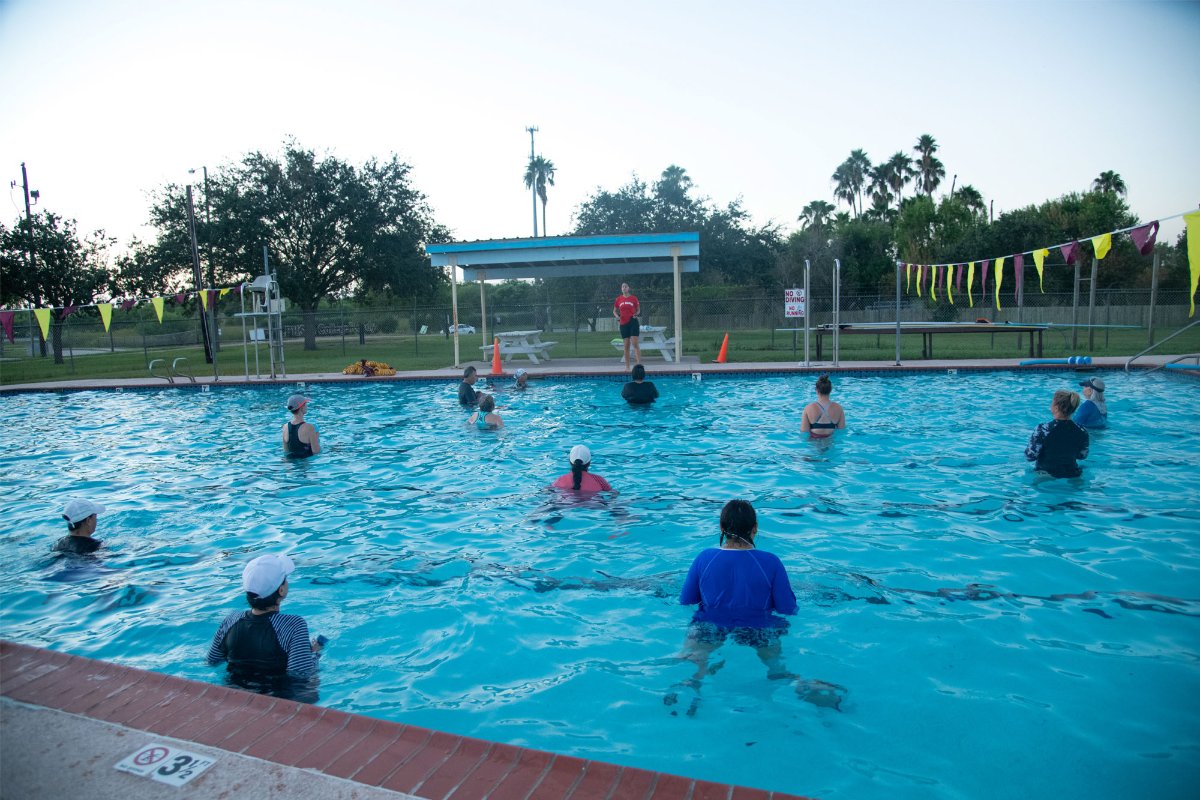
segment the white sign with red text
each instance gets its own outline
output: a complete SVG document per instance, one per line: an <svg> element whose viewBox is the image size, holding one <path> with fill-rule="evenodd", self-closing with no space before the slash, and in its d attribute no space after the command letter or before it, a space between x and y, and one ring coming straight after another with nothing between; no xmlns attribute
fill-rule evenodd
<svg viewBox="0 0 1200 800"><path fill-rule="evenodd" d="M172 746L160 744L149 744L115 765L116 769L175 786L182 786L198 776L215 763L213 759L201 755L180 750Z"/></svg>
<svg viewBox="0 0 1200 800"><path fill-rule="evenodd" d="M806 314L806 299L804 289L785 289L785 317L792 318L803 318Z"/></svg>

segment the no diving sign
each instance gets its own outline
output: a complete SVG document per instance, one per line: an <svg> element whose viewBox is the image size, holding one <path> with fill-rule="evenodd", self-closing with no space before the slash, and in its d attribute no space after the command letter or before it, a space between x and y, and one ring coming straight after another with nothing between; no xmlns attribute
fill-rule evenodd
<svg viewBox="0 0 1200 800"><path fill-rule="evenodd" d="M115 765L115 769L144 777L149 777L160 782L181 787L202 773L216 761L204 756L180 750L171 746L160 744L149 744Z"/></svg>
<svg viewBox="0 0 1200 800"><path fill-rule="evenodd" d="M802 317L806 316L806 297L804 289L785 289L785 317L789 318Z"/></svg>

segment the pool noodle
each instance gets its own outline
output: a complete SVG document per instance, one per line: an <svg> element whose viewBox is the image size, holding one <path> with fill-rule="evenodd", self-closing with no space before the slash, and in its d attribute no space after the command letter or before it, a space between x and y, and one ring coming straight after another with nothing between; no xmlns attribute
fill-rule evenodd
<svg viewBox="0 0 1200 800"><path fill-rule="evenodd" d="M1089 365L1093 362L1091 356L1071 356L1067 358L1048 358L1024 360L1019 362L1019 366L1034 365Z"/></svg>

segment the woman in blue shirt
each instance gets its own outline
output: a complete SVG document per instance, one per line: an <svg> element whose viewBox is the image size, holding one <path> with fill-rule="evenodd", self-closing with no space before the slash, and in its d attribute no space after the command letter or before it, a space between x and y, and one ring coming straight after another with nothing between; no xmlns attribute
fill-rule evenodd
<svg viewBox="0 0 1200 800"><path fill-rule="evenodd" d="M1103 380L1098 378L1090 378L1080 384L1082 387L1083 401L1072 417L1074 422L1083 428L1098 429L1106 427L1107 423L1107 406L1104 398L1105 384Z"/></svg>
<svg viewBox="0 0 1200 800"><path fill-rule="evenodd" d="M768 671L768 679L789 679L795 681L797 694L801 699L826 707L838 708L845 691L842 687L816 680L805 680L787 670L783 657L780 638L788 630L788 622L779 614L794 615L799 608L786 571L778 556L755 548L758 529L755 511L748 501L732 499L721 511L719 547L705 549L694 560L685 579L680 598L682 605L697 605L684 645L683 658L697 665L693 677L683 683L698 692L701 681L708 672L708 659L731 635L735 643L753 647ZM687 713L693 716L699 704L697 695ZM664 700L669 706L678 701L673 691Z"/></svg>

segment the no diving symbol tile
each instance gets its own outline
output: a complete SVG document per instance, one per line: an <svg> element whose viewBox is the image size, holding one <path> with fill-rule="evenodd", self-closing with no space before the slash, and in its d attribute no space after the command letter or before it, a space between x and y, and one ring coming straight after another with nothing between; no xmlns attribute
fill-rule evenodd
<svg viewBox="0 0 1200 800"><path fill-rule="evenodd" d="M175 786L182 786L201 774L216 762L212 759L201 755L180 750L166 745L149 744L115 765L115 769L144 777Z"/></svg>

